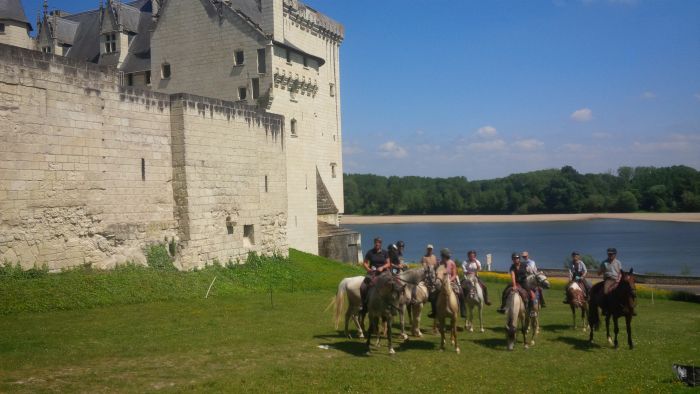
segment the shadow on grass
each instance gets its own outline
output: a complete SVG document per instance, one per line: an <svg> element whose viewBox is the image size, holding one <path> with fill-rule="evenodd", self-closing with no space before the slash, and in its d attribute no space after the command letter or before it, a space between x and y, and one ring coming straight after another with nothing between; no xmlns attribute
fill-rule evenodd
<svg viewBox="0 0 700 394"><path fill-rule="evenodd" d="M330 349L341 351L348 354L359 357L364 357L367 350L365 342L353 341L345 341L341 342L327 343L321 345L326 346Z"/></svg>
<svg viewBox="0 0 700 394"><path fill-rule="evenodd" d="M396 349L397 351L418 350L432 350L436 348L436 344L435 343L422 340L409 340L401 343Z"/></svg>
<svg viewBox="0 0 700 394"><path fill-rule="evenodd" d="M546 325L542 325L540 326L543 331L557 332L562 331L568 331L572 330L572 326L571 325L559 324L548 324Z"/></svg>
<svg viewBox="0 0 700 394"><path fill-rule="evenodd" d="M597 348L601 346L595 343L591 343L586 339L580 338L559 336L556 340L567 344L572 346L574 350L586 351L590 351Z"/></svg>
<svg viewBox="0 0 700 394"><path fill-rule="evenodd" d="M505 350L505 345L506 343L505 338L501 339L497 338L488 338L484 339L476 339L471 342L481 346L492 349L497 350Z"/></svg>

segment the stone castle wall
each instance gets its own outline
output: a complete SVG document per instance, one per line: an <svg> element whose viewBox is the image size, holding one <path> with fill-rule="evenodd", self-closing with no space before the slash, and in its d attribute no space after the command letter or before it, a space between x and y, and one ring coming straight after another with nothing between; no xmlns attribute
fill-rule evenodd
<svg viewBox="0 0 700 394"><path fill-rule="evenodd" d="M89 263L106 268L128 261L145 262L144 247L173 238L180 241L181 251L178 261L183 268L201 266L213 257L221 259L243 257L247 251L285 250L286 193L275 192L263 194L260 184L261 175L269 172L268 182L275 191L287 178L274 173L285 166L282 139L272 137L279 134L281 117L249 112L239 116L237 111L246 112L245 107L223 102L214 106L209 99L191 96L174 96L120 87L117 73L93 65L0 44L0 262L19 262L25 267L46 264L52 269ZM239 224L252 224L256 239L250 245L235 237L244 230L233 227L232 242L220 242L222 234L228 236L229 226L218 217L227 209ZM229 152L226 147L249 148L248 157L233 160L239 152ZM268 202L253 207L255 198Z"/></svg>

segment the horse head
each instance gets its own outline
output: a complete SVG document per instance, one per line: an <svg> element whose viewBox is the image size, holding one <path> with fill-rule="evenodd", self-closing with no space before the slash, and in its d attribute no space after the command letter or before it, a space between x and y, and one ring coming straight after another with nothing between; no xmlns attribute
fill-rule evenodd
<svg viewBox="0 0 700 394"><path fill-rule="evenodd" d="M435 288L436 275L434 266L428 265L427 264L424 268L424 282L429 291L433 291Z"/></svg>
<svg viewBox="0 0 700 394"><path fill-rule="evenodd" d="M477 293L478 280L476 274L472 272L467 274L464 281L462 281L462 287L467 295L471 297L475 297Z"/></svg>
<svg viewBox="0 0 700 394"><path fill-rule="evenodd" d="M629 272L627 272L621 271L622 276L620 284L625 283L629 288L630 295L633 300L636 299L636 284L633 267L631 268Z"/></svg>
<svg viewBox="0 0 700 394"><path fill-rule="evenodd" d="M537 285L546 289L550 288L550 282L549 282L547 277L544 273L540 271L535 274L535 278L537 282Z"/></svg>

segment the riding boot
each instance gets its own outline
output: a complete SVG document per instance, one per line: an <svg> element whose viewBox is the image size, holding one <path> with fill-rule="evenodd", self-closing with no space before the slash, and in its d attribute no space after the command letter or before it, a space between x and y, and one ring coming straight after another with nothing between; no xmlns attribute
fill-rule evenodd
<svg viewBox="0 0 700 394"><path fill-rule="evenodd" d="M505 313L505 307L507 296L508 291L509 287L508 287L503 291L502 296L502 301L501 305L497 310L498 313Z"/></svg>
<svg viewBox="0 0 700 394"><path fill-rule="evenodd" d="M464 295L460 295L458 298L460 313L460 314L462 318L466 318L466 306L465 299Z"/></svg>
<svg viewBox="0 0 700 394"><path fill-rule="evenodd" d="M432 297L430 300L431 307L431 311L428 315L428 318L435 318L437 308L436 305L436 297Z"/></svg>
<svg viewBox="0 0 700 394"><path fill-rule="evenodd" d="M489 300L487 287L482 283L480 281L480 284L484 298L484 304L490 306L491 304L491 302Z"/></svg>

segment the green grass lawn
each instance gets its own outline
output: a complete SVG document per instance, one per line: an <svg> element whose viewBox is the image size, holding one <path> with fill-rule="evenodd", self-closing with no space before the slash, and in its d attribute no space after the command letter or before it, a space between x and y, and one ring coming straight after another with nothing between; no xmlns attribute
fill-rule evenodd
<svg viewBox="0 0 700 394"><path fill-rule="evenodd" d="M0 277L0 392L75 391L145 391L388 392L482 391L491 392L589 392L593 391L646 392L691 391L673 379L671 363L700 364L700 304L660 300L640 299L634 326L635 350L609 348L603 331L597 333L594 347L587 344L587 333L572 330L570 311L561 302L561 290L549 290L549 307L542 312L541 323L543 329L535 347L525 350L520 344L513 353L505 350L504 318L491 307L485 311L486 333L458 333L462 354L438 350L440 337L430 334L431 319L423 318L424 338L396 342L397 355L389 357L384 346L369 357L362 356L365 349L363 342L342 338L333 327L331 312L325 310L341 277L357 274L357 269L293 251L281 275L268 277L286 283L272 293L273 309L265 281L255 281L241 271L218 267L191 273L153 271L141 277L137 268L107 273L78 271L32 278ZM203 297L213 276L218 278L208 300ZM39 301L32 297L54 297L53 301ZM492 292L500 291L502 285L491 283ZM88 302L91 293L101 302ZM627 344L623 333L620 343Z"/></svg>

